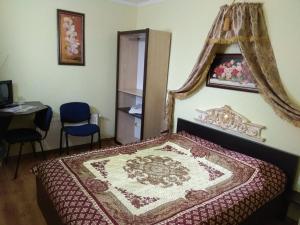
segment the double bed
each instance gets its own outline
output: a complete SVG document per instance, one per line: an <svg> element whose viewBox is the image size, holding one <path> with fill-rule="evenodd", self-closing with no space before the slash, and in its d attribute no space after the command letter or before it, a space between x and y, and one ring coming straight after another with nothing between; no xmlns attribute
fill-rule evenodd
<svg viewBox="0 0 300 225"><path fill-rule="evenodd" d="M288 203L286 197L291 189L298 161L297 157L252 141L181 119L178 119L176 134L166 134L159 137L128 145L108 148L47 161L40 164L34 169L36 174L38 203L49 225L68 224L127 224L137 225L146 224L250 224L263 224L263 220L268 220L276 215L283 218L286 213Z"/></svg>

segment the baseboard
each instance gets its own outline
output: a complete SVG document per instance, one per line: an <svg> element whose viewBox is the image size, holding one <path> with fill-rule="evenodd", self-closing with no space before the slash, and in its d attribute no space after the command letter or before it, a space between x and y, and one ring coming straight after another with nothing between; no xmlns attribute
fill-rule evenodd
<svg viewBox="0 0 300 225"><path fill-rule="evenodd" d="M90 143L85 143L87 144L82 144L70 146L69 149L70 151L83 150L90 150ZM56 148L54 149L50 149L43 152L46 154L54 154L55 152L59 153L60 148ZM106 139L101 139L101 144L106 142L110 142L115 143L114 140L114 138L104 138ZM31 152L27 152L22 154L22 157L31 157L33 154L32 150ZM98 149L98 142L94 142L93 145L93 150ZM36 150L36 155L39 156L43 153L42 152L38 150L37 152ZM15 158L18 156L16 155L12 155L8 158ZM62 152L64 155L65 151L65 148L63 148ZM1 165L1 161L0 159L0 163Z"/></svg>

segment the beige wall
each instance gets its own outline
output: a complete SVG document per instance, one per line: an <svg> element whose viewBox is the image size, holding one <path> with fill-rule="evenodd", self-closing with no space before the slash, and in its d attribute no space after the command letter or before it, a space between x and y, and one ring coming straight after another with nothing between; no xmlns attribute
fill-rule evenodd
<svg viewBox="0 0 300 225"><path fill-rule="evenodd" d="M221 0L166 0L161 3L140 8L138 12L137 28L149 27L156 29L167 30L172 32L172 44L170 64L168 89L174 89L179 88L187 78L195 62L198 55L202 48L208 32L218 12L221 5L230 3L229 1ZM300 128L296 128L277 117L269 106L258 94L247 93L214 88L202 87L199 92L192 97L186 100L176 100L175 118L180 117L190 120L194 120L197 115L195 108L206 109L222 106L226 104L232 106L232 108L253 121L268 127L262 134L267 139L266 144L300 156ZM300 45L298 43L300 39L300 13L300 0L290 0L286 1L278 0L261 0L264 4L264 9L270 36L281 77L284 84L290 95L300 104L300 90L299 86L300 80L298 64L299 60ZM300 179L297 186L300 192Z"/></svg>
<svg viewBox="0 0 300 225"><path fill-rule="evenodd" d="M114 136L115 83L116 53L116 31L148 27L172 32L172 45L168 89L176 89L186 80L204 43L205 38L218 11L220 6L230 2L223 0L166 0L154 5L136 8L114 3L109 0L16 0L0 0L0 79L13 79L17 100L39 100L54 107L56 114L61 103L72 101L87 101L103 115L103 124L104 137ZM195 108L207 109L227 104L256 123L265 125L268 129L263 132L263 136L267 139L266 144L295 154L300 155L300 129L296 128L277 117L271 109L258 94L203 87L199 92L189 99L176 102L175 118L180 117L192 120L197 116ZM270 35L282 80L290 95L300 104L300 99L298 59L300 34L300 0L260 0L263 2ZM82 67L72 66L58 66L57 61L57 45L56 12L57 8L85 13L86 17L86 66Z"/></svg>
<svg viewBox="0 0 300 225"><path fill-rule="evenodd" d="M0 70L0 79L12 79L14 83L15 100L20 101L39 100L52 106L57 114L60 105L65 102L72 101L85 101L94 107L103 117L102 123L103 137L114 137L115 82L116 78L116 51L117 31L135 28L137 12L136 8L118 4L108 0L35 0L0 0L0 65L4 64ZM57 62L57 29L56 8L85 13L85 40L86 66L60 66Z"/></svg>

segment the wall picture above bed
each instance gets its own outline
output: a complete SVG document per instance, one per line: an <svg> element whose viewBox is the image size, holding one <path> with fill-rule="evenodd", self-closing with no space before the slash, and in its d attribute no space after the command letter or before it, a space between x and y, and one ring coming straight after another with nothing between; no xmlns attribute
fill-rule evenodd
<svg viewBox="0 0 300 225"><path fill-rule="evenodd" d="M221 88L236 90L251 92L258 92L256 83L253 78L249 68L246 62L241 54L217 54L215 57L213 62L209 70L207 78L207 86Z"/></svg>
<svg viewBox="0 0 300 225"><path fill-rule="evenodd" d="M85 66L85 60L84 37L84 14L68 11L58 9L57 12L58 46L58 65L74 65Z"/></svg>

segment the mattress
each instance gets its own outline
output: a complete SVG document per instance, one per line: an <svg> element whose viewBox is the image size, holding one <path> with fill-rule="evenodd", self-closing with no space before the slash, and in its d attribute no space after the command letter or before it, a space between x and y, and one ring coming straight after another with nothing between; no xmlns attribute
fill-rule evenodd
<svg viewBox="0 0 300 225"><path fill-rule="evenodd" d="M245 219L260 207L280 194L284 191L286 180L284 173L277 167L260 160L226 149L220 146L197 137L184 133L165 135L142 142L129 145L103 149L43 162L33 169L36 173L63 223L80 225L89 224L130 224L134 225L149 224L237 224Z"/></svg>

